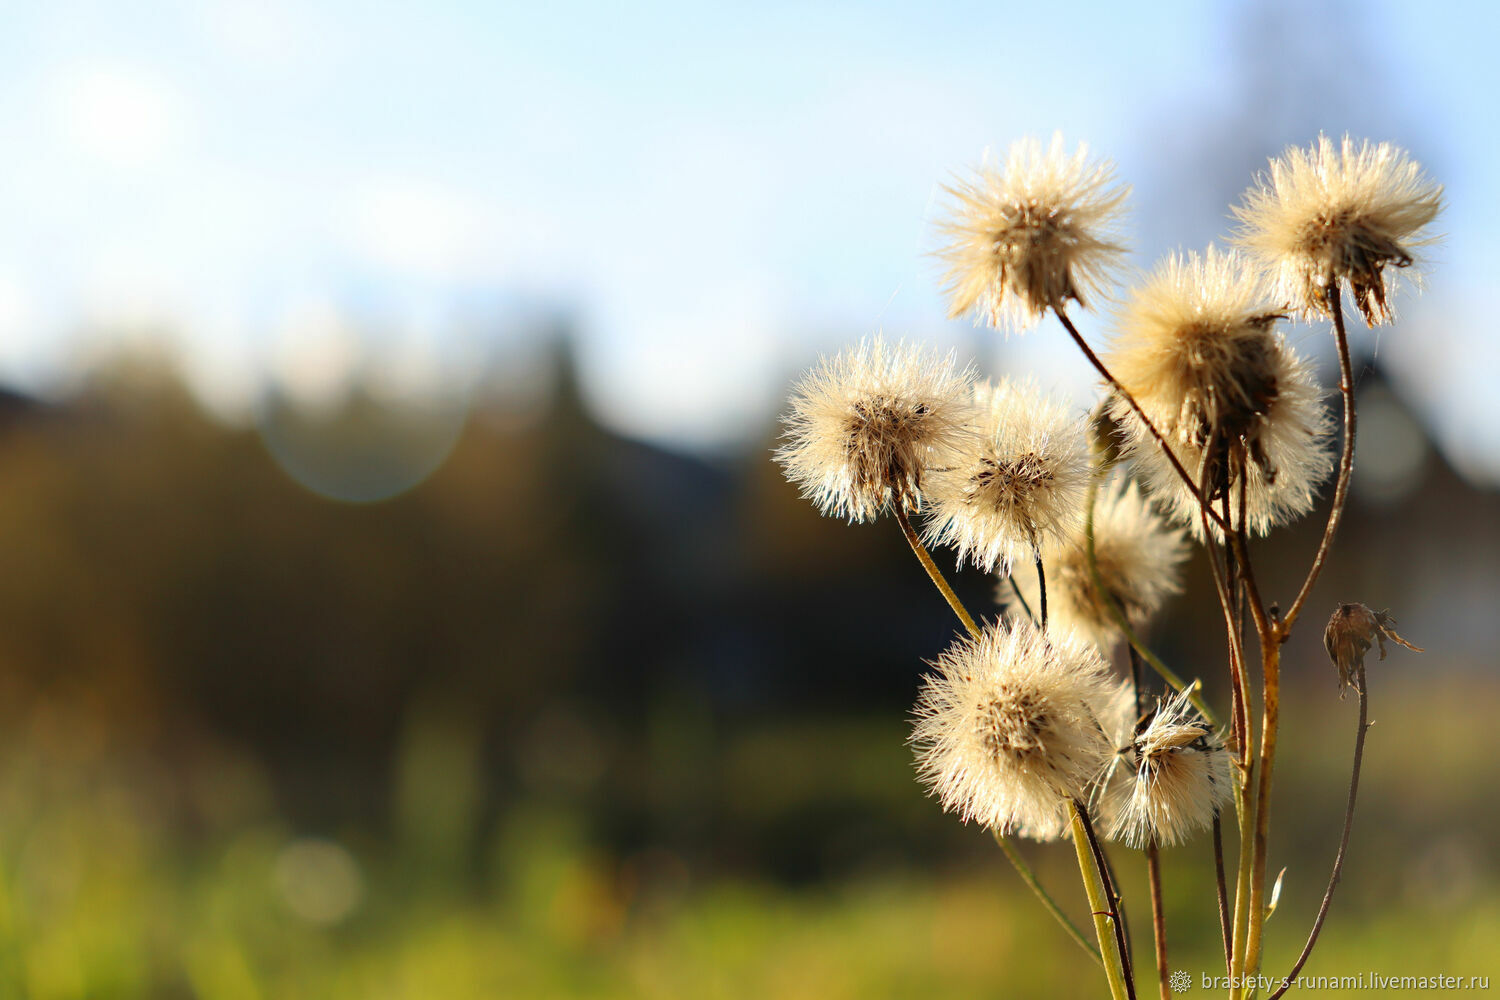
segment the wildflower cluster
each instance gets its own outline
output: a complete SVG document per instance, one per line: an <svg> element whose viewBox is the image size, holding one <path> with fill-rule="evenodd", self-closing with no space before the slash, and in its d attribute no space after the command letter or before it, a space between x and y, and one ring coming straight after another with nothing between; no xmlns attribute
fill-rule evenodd
<svg viewBox="0 0 1500 1000"><path fill-rule="evenodd" d="M1045 395L1028 381L990 381L921 346L870 339L814 368L796 387L777 461L822 513L861 523L894 514L918 558L968 631L932 661L916 704L912 738L919 776L946 809L995 833L1053 840L1072 832L1112 995L1134 996L1123 916L1099 835L1145 851L1155 900L1159 898L1159 852L1212 827L1222 869L1221 816L1232 804L1241 844L1237 877L1219 886L1227 968L1243 983L1260 969L1262 926L1275 901L1266 897L1266 848L1279 712L1279 656L1331 549L1347 495L1354 445L1353 383L1341 301L1345 290L1368 324L1391 322L1392 270L1415 265L1442 195L1405 153L1390 146L1323 139L1274 160L1237 209L1236 249L1172 254L1115 299L1112 342L1099 356L1067 314L1104 301L1124 250L1120 230L1126 193L1109 163L1052 142L1019 141L1001 161L949 186L951 211L938 228L950 312L996 327L1025 328L1052 313L1101 377L1101 395L1087 412ZM1335 468L1332 418L1312 369L1278 327L1291 316L1331 319L1342 366L1343 433L1327 523L1303 585L1283 612L1257 588L1248 542L1312 511ZM1152 619L1181 587L1190 534L1203 546L1224 616L1231 709L1222 728L1199 693L1145 645ZM1364 653L1387 638L1406 646L1388 613L1344 602L1329 622L1324 640L1342 683L1358 691L1361 714L1344 836L1347 841L1365 733ZM997 575L998 610L989 620L971 618L926 548L952 548L955 563ZM1091 948L1030 874L1022 874L1079 942ZM1165 914L1156 913L1158 971L1166 983ZM1259 662L1262 723L1253 726L1251 664ZM1250 623L1262 648L1258 661L1247 655L1243 633ZM1239 891L1231 929L1225 884ZM1316 941L1321 913L1294 974ZM1341 849L1323 906L1339 880ZM1113 667L1123 648L1130 672ZM1147 665L1163 679L1154 691Z"/></svg>

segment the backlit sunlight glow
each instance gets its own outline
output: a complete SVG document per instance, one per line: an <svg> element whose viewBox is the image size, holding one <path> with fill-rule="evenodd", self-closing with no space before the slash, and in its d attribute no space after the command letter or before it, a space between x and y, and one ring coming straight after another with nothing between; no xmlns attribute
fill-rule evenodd
<svg viewBox="0 0 1500 1000"><path fill-rule="evenodd" d="M112 167L125 168L147 166L163 158L182 134L184 109L182 99L169 85L149 71L122 67L92 67L69 70L62 79L60 116L67 137L77 150Z"/></svg>

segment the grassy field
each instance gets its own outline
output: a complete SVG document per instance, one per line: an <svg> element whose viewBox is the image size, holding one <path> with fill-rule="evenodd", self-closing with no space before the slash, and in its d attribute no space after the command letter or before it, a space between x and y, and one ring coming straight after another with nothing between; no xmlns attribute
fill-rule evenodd
<svg viewBox="0 0 1500 1000"><path fill-rule="evenodd" d="M196 831L159 820L161 801L181 792L120 758L92 763L54 750L11 753L0 797L0 996L56 1000L151 997L211 1000L375 998L817 998L986 997L1100 995L1103 983L1080 949L1063 937L971 830L973 847L934 867L891 859L870 871L794 888L759 877L698 873L666 850L651 849L622 858L594 845L579 815L539 805L517 806L505 815L477 875L443 866L437 833L424 840L353 832L334 841L301 837L262 805L252 777L216 765L199 797L221 811ZM1500 892L1496 889L1493 793L1500 773L1487 735L1471 724L1427 729L1397 725L1392 714L1495 707L1493 682L1469 680L1388 689L1375 731L1349 874L1308 975L1489 975L1500 989ZM1331 859L1345 759L1343 725L1303 726L1291 746L1280 824L1288 888L1271 926L1269 971L1283 971L1301 944ZM1172 965L1195 976L1221 974L1208 854L1197 844L1168 855L1168 908L1174 935ZM1139 858L1116 853L1136 929L1137 963L1152 965ZM1030 849L1044 877L1076 915L1080 896L1067 849ZM872 767L868 750L851 745L843 776L829 763L831 783ZM815 780L780 809L821 794ZM1142 993L1155 993L1154 974L1142 969ZM777 737L762 735L754 745L766 753Z"/></svg>

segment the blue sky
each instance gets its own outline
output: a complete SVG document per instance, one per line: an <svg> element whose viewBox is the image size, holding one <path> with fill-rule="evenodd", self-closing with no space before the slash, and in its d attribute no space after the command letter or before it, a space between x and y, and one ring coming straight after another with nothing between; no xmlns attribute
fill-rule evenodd
<svg viewBox="0 0 1500 1000"><path fill-rule="evenodd" d="M244 415L268 379L313 402L336 394L355 367L373 368L400 390L466 385L485 358L529 378L523 317L556 308L576 317L586 391L603 417L624 431L672 443L716 447L762 436L790 375L816 355L874 330L956 344L993 368L1034 369L1045 383L1084 392L1089 374L1046 328L1005 341L944 319L930 252L939 182L1021 135L1061 132L1114 159L1135 190L1137 264L1224 233L1226 205L1268 153L1327 128L1405 143L1448 188L1449 205L1423 299L1405 298L1402 325L1382 332L1378 348L1399 386L1439 426L1447 452L1474 475L1500 481L1500 427L1487 417L1500 350L1490 332L1488 290L1495 265L1498 70L1487 47L1500 25L1494 5L1364 3L1314 15L1310 4L1188 3L1043 5L458 3L295 3L288 0L184 0L136 3L66 1L12 5L0 50L0 306L0 376L41 391L64 385L88 359L142 336L168 340L204 398L226 415ZM1248 138L1240 124L1298 73L1318 82L1312 95L1279 93L1278 116ZM1106 335L1107 318L1089 317L1086 332Z"/></svg>

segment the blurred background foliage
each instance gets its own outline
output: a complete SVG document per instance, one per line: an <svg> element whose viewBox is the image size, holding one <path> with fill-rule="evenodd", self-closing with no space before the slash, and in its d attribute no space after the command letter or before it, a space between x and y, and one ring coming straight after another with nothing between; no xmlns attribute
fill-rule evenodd
<svg viewBox="0 0 1500 1000"><path fill-rule="evenodd" d="M632 441L600 428L578 399L566 335L556 335L550 373L529 414L481 391L446 462L421 486L381 504L347 504L314 494L278 463L267 427L345 461L352 477L389 463L372 444L419 435L425 415L379 406L359 387L331 410L293 414L271 399L259 431L206 417L161 360L116 358L59 403L7 396L0 440L0 663L0 986L30 997L907 996L985 996L1094 987L1092 972L1029 899L983 833L944 817L913 779L905 719L925 658L950 641L954 626L889 523L851 528L819 517L780 477L765 448L715 462ZM1494 595L1500 496L1474 491L1424 446L1397 481L1362 486L1315 605L1356 598L1391 609L1426 652L1372 665L1374 727L1351 860L1326 942L1308 972L1491 973L1500 926L1494 790L1500 773L1485 720L1500 709L1488 647L1465 638L1472 586ZM1268 968L1294 956L1332 861L1355 715L1311 625L1294 636L1274 865L1289 867ZM1202 973L1216 970L1210 857L1198 843L1167 855L1175 965ZM1202 561L1154 638L1168 659L1217 683L1221 645ZM1263 587L1285 594L1316 541L1317 517L1261 545ZM1366 450L1389 452L1414 420L1368 367ZM1077 915L1069 849L1028 852ZM1139 858L1117 854L1140 937L1148 932ZM973 606L992 609L993 581L969 572L959 579Z"/></svg>
<svg viewBox="0 0 1500 1000"><path fill-rule="evenodd" d="M1373 720L1346 878L1307 974L1500 975L1500 769L1489 721L1499 716L1500 425L1493 421L1496 83L1492 5L1173 0L1153 5L832 5L530 4L63 0L18 7L0 45L0 218L0 475L0 997L80 998L912 998L1098 994L1098 974L1040 911L985 834L943 815L914 779L906 720L924 665L953 638L954 622L889 522L853 528L816 516L769 461L786 382L812 358L878 328L958 348L992 374L1029 373L1084 400L1089 373L1051 330L1005 341L947 322L922 241L945 173L1022 134L1062 130L1116 160L1137 189L1133 265L1225 235L1225 211L1268 157L1323 130L1401 143L1448 188L1447 245L1432 250L1428 288L1381 337L1357 333L1361 426L1353 499L1334 557L1289 648L1271 865L1288 868L1265 969L1288 968L1323 890L1338 835L1356 714L1320 648L1321 618L1343 600L1389 609L1424 652L1371 663ZM1165 853L1174 967L1219 972L1210 859L1202 842ZM1223 640L1201 557L1150 641L1222 704ZM1316 544L1322 510L1255 547L1261 590L1286 601ZM1070 847L1025 848L1075 919L1085 916ZM1140 966L1151 966L1142 864L1116 850ZM994 581L968 571L954 579L970 607L993 613ZM1292 339L1333 380L1326 330L1296 327Z"/></svg>

